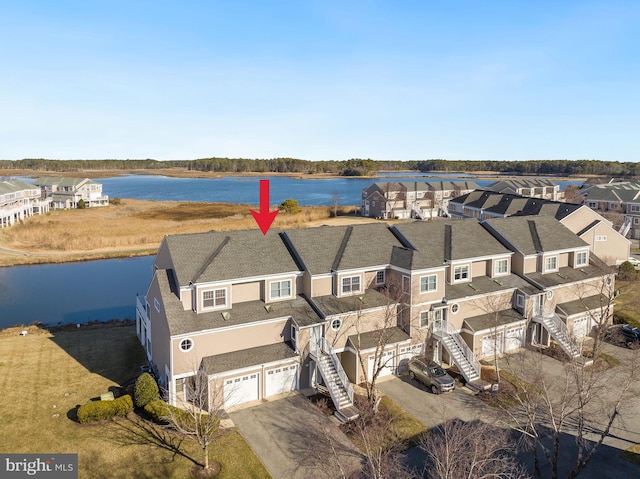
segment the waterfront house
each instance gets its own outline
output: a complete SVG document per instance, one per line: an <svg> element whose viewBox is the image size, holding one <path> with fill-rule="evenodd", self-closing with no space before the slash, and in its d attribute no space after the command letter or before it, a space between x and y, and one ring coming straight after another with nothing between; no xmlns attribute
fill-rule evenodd
<svg viewBox="0 0 640 479"><path fill-rule="evenodd" d="M584 241L551 216L479 220L473 219L407 223L389 227L385 224L308 228L285 231L271 230L264 236L257 230L165 236L154 262L154 276L145 296L137 299L137 334L169 400L175 405L189 399L186 387L198 372L207 376L211 390L222 391L225 409L301 389L325 387L335 404L338 417L345 420L357 414L353 406L353 384L402 372L411 356L422 353L445 365L457 365L470 388L482 388L479 360L515 350L531 342L545 346L555 341L572 357L579 356L579 342L591 329L598 305L608 298L597 285L613 288L613 277Z"/></svg>
<svg viewBox="0 0 640 479"><path fill-rule="evenodd" d="M403 219L410 218L425 219L437 216L448 216L448 206L450 199L463 195L477 189L478 185L470 181L429 181L425 182L377 182L362 190L361 215L370 217L391 219L398 218Z"/></svg>
<svg viewBox="0 0 640 479"><path fill-rule="evenodd" d="M515 194L523 196L558 201L564 200L564 192L560 191L559 185L547 179L537 178L523 178L521 179L514 179L500 180L490 184L485 187L486 190L494 191L500 193Z"/></svg>
<svg viewBox="0 0 640 479"><path fill-rule="evenodd" d="M5 228L36 214L43 214L49 212L49 202L41 197L41 193L40 188L25 182L16 180L0 181L0 228Z"/></svg>
<svg viewBox="0 0 640 479"><path fill-rule="evenodd" d="M35 180L34 185L41 188L43 197L50 201L51 205L54 209L64 209L77 208L80 201L84 202L85 207L96 207L108 205L108 196L102 194L102 184L96 182L88 178L71 178L43 177Z"/></svg>

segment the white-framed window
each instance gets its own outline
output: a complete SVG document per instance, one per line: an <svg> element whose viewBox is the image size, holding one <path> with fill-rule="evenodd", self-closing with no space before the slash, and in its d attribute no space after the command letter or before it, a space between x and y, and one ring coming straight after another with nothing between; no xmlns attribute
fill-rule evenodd
<svg viewBox="0 0 640 479"><path fill-rule="evenodd" d="M274 281L270 283L270 298L273 299L282 298L286 298L291 297L292 291L291 284L291 280L283 280L281 281Z"/></svg>
<svg viewBox="0 0 640 479"><path fill-rule="evenodd" d="M596 201L587 201L587 205L591 208L598 208L598 202Z"/></svg>
<svg viewBox="0 0 640 479"><path fill-rule="evenodd" d="M459 309L459 304L455 303L452 303L450 307L451 312L454 314L458 313Z"/></svg>
<svg viewBox="0 0 640 479"><path fill-rule="evenodd" d="M598 241L607 241L607 236L605 235L596 235L595 240Z"/></svg>
<svg viewBox="0 0 640 479"><path fill-rule="evenodd" d="M508 260L506 259L499 259L501 260L496 260L494 263L494 274L496 275L500 275L507 274L508 272Z"/></svg>
<svg viewBox="0 0 640 479"><path fill-rule="evenodd" d="M556 271L558 268L558 257L556 256L546 256L544 262L544 271L547 272L552 271Z"/></svg>
<svg viewBox="0 0 640 479"><path fill-rule="evenodd" d="M158 300L156 299L158 298L154 298L154 305L157 312L160 312L160 304Z"/></svg>
<svg viewBox="0 0 640 479"><path fill-rule="evenodd" d="M385 270L381 270L376 272L376 283L377 285L381 285L385 283L386 276L385 274Z"/></svg>
<svg viewBox="0 0 640 479"><path fill-rule="evenodd" d="M402 289L403 293L410 293L411 287L411 281L409 276L402 275Z"/></svg>
<svg viewBox="0 0 640 479"><path fill-rule="evenodd" d="M524 295L518 294L516 296L516 306L519 308L524 308L525 300Z"/></svg>
<svg viewBox="0 0 640 479"><path fill-rule="evenodd" d="M420 327L427 327L428 325L428 323L429 311L427 310L420 312Z"/></svg>
<svg viewBox="0 0 640 479"><path fill-rule="evenodd" d="M630 204L629 207L629 212L636 213L640 212L640 205L634 204Z"/></svg>
<svg viewBox="0 0 640 479"><path fill-rule="evenodd" d="M443 320L444 316L443 311L444 313L444 309L442 308L437 308L439 309L435 309L432 311L432 315L434 322L439 322Z"/></svg>
<svg viewBox="0 0 640 479"><path fill-rule="evenodd" d="M291 340L294 345L296 345L297 337L297 329L295 325L293 324L291 324L291 328L290 332L291 336Z"/></svg>
<svg viewBox="0 0 640 479"><path fill-rule="evenodd" d="M424 276L420 278L420 288L421 293L436 291L437 287L437 275L432 275Z"/></svg>
<svg viewBox="0 0 640 479"><path fill-rule="evenodd" d="M342 320L340 319L335 319L331 322L331 326L332 330L337 331L339 330L342 324Z"/></svg>
<svg viewBox="0 0 640 479"><path fill-rule="evenodd" d="M181 351L186 352L190 351L193 347L194 343L192 339L188 338L186 338L181 340L179 346Z"/></svg>
<svg viewBox="0 0 640 479"><path fill-rule="evenodd" d="M633 220L633 224L637 225L640 224L640 217L634 217Z"/></svg>
<svg viewBox="0 0 640 479"><path fill-rule="evenodd" d="M468 265L464 265L462 266L458 266L454 267L454 282L457 281L463 281L469 278L469 267Z"/></svg>
<svg viewBox="0 0 640 479"><path fill-rule="evenodd" d="M587 265L588 261L587 251L582 251L584 252L580 252L576 253L575 258L575 266L582 266Z"/></svg>
<svg viewBox="0 0 640 479"><path fill-rule="evenodd" d="M204 291L202 295L204 308L216 308L223 307L227 306L227 292L226 288L221 288L217 289Z"/></svg>
<svg viewBox="0 0 640 479"><path fill-rule="evenodd" d="M342 278L342 294L346 294L358 292L360 291L360 276L354 276L352 277L346 277Z"/></svg>

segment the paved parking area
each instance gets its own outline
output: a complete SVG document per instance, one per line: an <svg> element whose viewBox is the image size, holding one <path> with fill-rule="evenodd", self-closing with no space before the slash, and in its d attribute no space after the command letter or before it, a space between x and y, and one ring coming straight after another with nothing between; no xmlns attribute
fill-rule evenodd
<svg viewBox="0 0 640 479"><path fill-rule="evenodd" d="M357 469L361 460L361 455L332 419L322 414L317 407L299 393L279 399L229 413L230 417L252 448L264 463L274 479L286 478L299 479L314 477L340 477L340 466L348 472Z"/></svg>

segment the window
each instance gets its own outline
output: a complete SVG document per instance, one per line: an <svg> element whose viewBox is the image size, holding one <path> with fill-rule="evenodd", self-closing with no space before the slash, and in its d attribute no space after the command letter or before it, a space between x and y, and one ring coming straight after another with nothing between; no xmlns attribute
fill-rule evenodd
<svg viewBox="0 0 640 479"><path fill-rule="evenodd" d="M332 330L336 331L339 330L342 324L342 320L340 319L334 319L331 324L331 326Z"/></svg>
<svg viewBox="0 0 640 479"><path fill-rule="evenodd" d="M360 276L354 276L352 277L346 277L342 279L342 293L345 294L352 293L360 291Z"/></svg>
<svg viewBox="0 0 640 479"><path fill-rule="evenodd" d="M506 274L508 273L508 260L506 259L503 259L495 261L494 266L494 273L495 275Z"/></svg>
<svg viewBox="0 0 640 479"><path fill-rule="evenodd" d="M605 235L596 235L595 240L598 241L607 241L607 236Z"/></svg>
<svg viewBox="0 0 640 479"><path fill-rule="evenodd" d="M187 338L183 339L180 343L180 350L184 352L186 352L192 349L193 347L193 342L191 339Z"/></svg>
<svg viewBox="0 0 640 479"><path fill-rule="evenodd" d="M451 309L450 307L452 313L455 314L459 311L459 305L456 303L455 303L451 305Z"/></svg>
<svg viewBox="0 0 640 479"><path fill-rule="evenodd" d="M226 294L227 290L223 288L219 289L204 291L203 294L203 307L208 308L219 307L223 307L227 305Z"/></svg>
<svg viewBox="0 0 640 479"><path fill-rule="evenodd" d="M411 284L410 277L406 276L403 276L402 279L402 289L403 293L410 293L410 289Z"/></svg>
<svg viewBox="0 0 640 479"><path fill-rule="evenodd" d="M442 321L443 319L443 311L445 311L441 308L437 309L434 309L432 313L433 313L433 318L434 322L438 323Z"/></svg>
<svg viewBox="0 0 640 479"><path fill-rule="evenodd" d="M291 340L294 345L296 344L297 338L297 329L295 325L293 324L291 324Z"/></svg>
<svg viewBox="0 0 640 479"><path fill-rule="evenodd" d="M437 275L431 275L425 276L420 278L421 290L422 293L426 292L435 291L437 288Z"/></svg>
<svg viewBox="0 0 640 479"><path fill-rule="evenodd" d="M516 296L516 304L518 308L524 308L524 295L519 294L517 295Z"/></svg>
<svg viewBox="0 0 640 479"><path fill-rule="evenodd" d="M384 284L385 282L385 271L383 270L376 272L376 284L379 285Z"/></svg>
<svg viewBox="0 0 640 479"><path fill-rule="evenodd" d="M557 266L557 256L550 256L545 258L545 266L544 271L546 272L550 271L554 271L558 269Z"/></svg>
<svg viewBox="0 0 640 479"><path fill-rule="evenodd" d="M640 212L640 205L635 204L631 204L630 206L629 204L629 212L637 213Z"/></svg>
<svg viewBox="0 0 640 479"><path fill-rule="evenodd" d="M587 252L577 252L576 255L575 262L575 266L583 266L587 264Z"/></svg>
<svg viewBox="0 0 640 479"><path fill-rule="evenodd" d="M154 299L154 304L155 308L159 313L160 311L160 305L159 301L155 298Z"/></svg>
<svg viewBox="0 0 640 479"><path fill-rule="evenodd" d="M428 311L421 311L420 314L420 327L424 327L428 326Z"/></svg>
<svg viewBox="0 0 640 479"><path fill-rule="evenodd" d="M272 299L279 298L286 298L291 296L291 280L285 280L283 281L276 281L270 283L270 296Z"/></svg>
<svg viewBox="0 0 640 479"><path fill-rule="evenodd" d="M454 268L454 281L460 281L465 280L469 278L469 269L468 265L464 265L466 266L458 266Z"/></svg>

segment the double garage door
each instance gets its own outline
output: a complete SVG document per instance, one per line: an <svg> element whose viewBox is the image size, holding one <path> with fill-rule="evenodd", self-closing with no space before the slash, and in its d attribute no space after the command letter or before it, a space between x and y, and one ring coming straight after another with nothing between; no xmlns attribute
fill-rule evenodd
<svg viewBox="0 0 640 479"><path fill-rule="evenodd" d="M492 356L495 354L501 354L504 352L508 352L523 347L524 341L524 327L509 328L506 331L497 333L497 338L496 335L487 336L482 339L482 351L483 357L488 356Z"/></svg>
<svg viewBox="0 0 640 479"><path fill-rule="evenodd" d="M418 355L422 355L424 351L424 343L418 343L416 344L407 346L399 348L398 367L399 372L407 370L408 366L408 361L414 356Z"/></svg>
<svg viewBox="0 0 640 479"><path fill-rule="evenodd" d="M395 362L394 358L395 352L393 351L387 351L382 353L380 360L380 365L384 365L379 372L378 378L390 375L394 372L395 366ZM376 363L375 358L375 354L369 356L368 361L368 368L367 379L370 381L373 376Z"/></svg>
<svg viewBox="0 0 640 479"><path fill-rule="evenodd" d="M257 372L224 380L224 402L225 408L236 406L248 402L260 399L260 382L261 374ZM263 397L268 397L295 390L297 386L297 365L294 364L265 370L265 389Z"/></svg>

